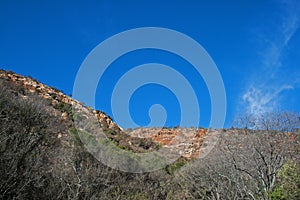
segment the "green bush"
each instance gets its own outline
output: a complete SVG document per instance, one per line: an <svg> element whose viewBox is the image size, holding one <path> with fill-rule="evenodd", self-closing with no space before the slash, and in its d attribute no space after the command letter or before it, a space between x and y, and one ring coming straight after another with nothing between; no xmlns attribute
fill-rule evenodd
<svg viewBox="0 0 300 200"><path fill-rule="evenodd" d="M165 167L166 172L169 174L174 174L175 170L176 171L186 164L186 162L182 160L179 160Z"/></svg>
<svg viewBox="0 0 300 200"><path fill-rule="evenodd" d="M72 105L62 102L59 102L57 106L55 107L62 112L66 112L69 118L69 119L73 119L73 116Z"/></svg>
<svg viewBox="0 0 300 200"><path fill-rule="evenodd" d="M299 164L292 160L290 160L284 164L280 170L278 174L278 178L279 180L274 190L271 195L271 199L276 200L295 200L300 199L300 168Z"/></svg>

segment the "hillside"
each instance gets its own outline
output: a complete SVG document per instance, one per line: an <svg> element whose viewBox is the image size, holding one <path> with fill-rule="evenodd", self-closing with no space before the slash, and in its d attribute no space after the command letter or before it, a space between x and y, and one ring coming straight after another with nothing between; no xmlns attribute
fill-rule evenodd
<svg viewBox="0 0 300 200"><path fill-rule="evenodd" d="M50 103L49 105L52 109L55 116L60 118L65 121L72 121L73 114L72 105L82 111L87 109L89 112L93 113L99 123L100 127L105 131L108 137L115 141L124 148L133 150L137 152L142 152L145 148L148 150L155 149L157 145L167 147L179 149L182 151L182 157L189 159L199 157L201 145L204 137L209 130L203 129L198 130L194 128L187 129L181 128L138 128L131 132L123 131L123 129L113 122L111 118L103 112L84 106L84 104L77 101L66 95L61 91L43 84L30 77L25 77L12 72L0 71L0 77L2 80L14 85L16 91L21 98L25 98L34 96L38 96L46 100ZM143 142L145 146L138 145ZM173 137L176 140L172 141Z"/></svg>
<svg viewBox="0 0 300 200"><path fill-rule="evenodd" d="M1 156L0 165L0 199L113 199L118 197L139 199L150 195L158 199L162 199L158 196L166 196L168 191L159 191L159 185L166 177L156 174L131 174L112 169L104 165L93 157L85 148L80 138L73 119L72 106L76 105L83 110L90 110L98 120L102 129L106 131L107 137L114 141L116 145L131 151L143 152L156 148L156 144L150 140L132 137L126 134L105 113L88 108L53 87L49 87L33 79L2 70L0 74L0 114L0 152ZM140 145L141 141L148 147Z"/></svg>
<svg viewBox="0 0 300 200"><path fill-rule="evenodd" d="M103 112L90 108L66 95L61 91L43 84L32 78L1 70L0 77L0 199L233 199L231 198L246 199L255 196L259 200L276 192L285 195L286 187L284 192L277 191L284 178L274 179L282 173L281 170L290 167L296 175L293 181L300 182L298 166L300 147L299 135L289 131L256 131L245 129L211 130L200 128L137 128L133 130L124 130ZM85 136L80 123L85 120L96 119L97 124L88 130L89 136L98 139L103 132L106 141L127 152L140 153L154 152L162 149L166 152L175 152L177 156L174 163L170 163L161 169L145 173L129 173L111 168L96 159L85 142ZM296 199L299 194L299 185L293 186L296 193L289 199ZM84 120L78 120L78 112L82 113L79 117L85 117ZM260 184L262 180L266 183Z"/></svg>

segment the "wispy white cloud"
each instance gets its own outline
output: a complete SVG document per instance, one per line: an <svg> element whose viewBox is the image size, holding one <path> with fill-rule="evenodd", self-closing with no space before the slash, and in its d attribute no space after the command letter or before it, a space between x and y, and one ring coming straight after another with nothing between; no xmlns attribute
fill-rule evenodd
<svg viewBox="0 0 300 200"><path fill-rule="evenodd" d="M292 1L292 3L287 5L287 8L289 11L282 24L282 31L284 38L283 42L283 46L286 46L297 30L299 26L299 21L300 3L297 1Z"/></svg>
<svg viewBox="0 0 300 200"><path fill-rule="evenodd" d="M279 29L275 29L268 32L272 32L275 36L271 38L269 34L264 36L263 35L266 47L262 53L262 62L264 68L271 68L268 70L274 70L274 68L278 68L282 66L281 59L285 49L288 45L290 41L297 31L299 27L299 21L300 3L297 1L289 1L283 2L281 4L283 11L281 18L281 21L278 22Z"/></svg>
<svg viewBox="0 0 300 200"><path fill-rule="evenodd" d="M289 1L288 3L282 2L284 5L284 9L282 13L281 19L278 23L279 28L272 32L272 37L269 35L262 37L265 42L265 47L261 54L261 61L262 65L259 69L248 87L242 95L242 104L246 112L253 114L258 114L276 109L280 109L279 100L284 91L293 89L296 85L297 78L293 80L293 78L286 80L282 77L282 73L285 69L282 63L282 59L291 40L298 30L299 29L300 5L298 1ZM260 76L260 80L256 78Z"/></svg>
<svg viewBox="0 0 300 200"><path fill-rule="evenodd" d="M277 100L279 95L285 90L289 90L294 88L293 86L289 85L284 85L279 88L271 88L265 89L267 88L252 87L248 89L246 93L242 96L243 101L248 105L247 107L247 113L250 113L256 115L262 113L268 112L274 110L274 108L278 107L278 102Z"/></svg>

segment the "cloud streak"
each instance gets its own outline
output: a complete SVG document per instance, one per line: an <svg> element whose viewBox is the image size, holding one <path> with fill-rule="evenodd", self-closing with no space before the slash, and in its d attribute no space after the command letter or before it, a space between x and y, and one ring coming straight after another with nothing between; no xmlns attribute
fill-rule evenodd
<svg viewBox="0 0 300 200"><path fill-rule="evenodd" d="M242 95L242 105L246 112L255 115L274 110L280 109L281 105L280 106L279 100L283 93L283 91L294 89L297 79L297 77L294 82L289 81L292 79L285 80L281 75L285 69L284 68L282 62L282 58L285 53L289 43L298 30L299 26L299 3L296 1L291 1L288 3L284 4L285 8L281 17L281 21L279 21L279 27L278 31L273 31L273 37L271 41L269 35L262 38L267 43L263 46L267 46L263 51L261 59L262 66L259 69L255 75L255 79L251 80L251 84L247 88Z"/></svg>
<svg viewBox="0 0 300 200"><path fill-rule="evenodd" d="M248 103L247 112L256 115L274 110L274 108L278 107L278 102L274 100L277 99L280 94L281 93L285 90L289 90L294 89L294 87L290 85L284 85L279 88L270 89L270 91L266 91L269 89L261 88L257 88L253 87L249 88L247 92L242 96L243 101Z"/></svg>

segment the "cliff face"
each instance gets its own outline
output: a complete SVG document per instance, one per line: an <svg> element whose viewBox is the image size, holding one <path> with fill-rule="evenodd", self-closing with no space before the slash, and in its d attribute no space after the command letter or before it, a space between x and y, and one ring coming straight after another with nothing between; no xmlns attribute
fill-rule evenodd
<svg viewBox="0 0 300 200"><path fill-rule="evenodd" d="M134 137L141 137L150 138L150 139L164 147L168 147L174 151L176 151L184 158L188 159L197 158L200 156L201 150L202 145L209 131L203 128L199 129L193 128L183 128L177 127L179 128L139 128L132 130L129 134Z"/></svg>

